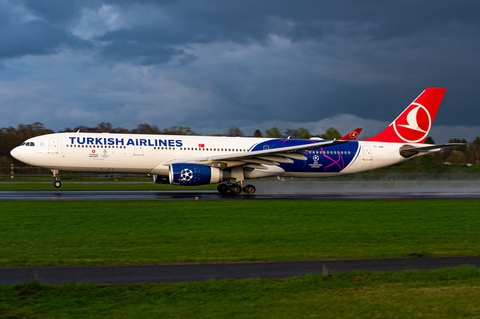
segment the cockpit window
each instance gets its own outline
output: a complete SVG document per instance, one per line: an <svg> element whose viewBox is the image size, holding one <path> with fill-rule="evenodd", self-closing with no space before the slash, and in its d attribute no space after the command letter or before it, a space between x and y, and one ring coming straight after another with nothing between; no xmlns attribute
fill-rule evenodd
<svg viewBox="0 0 480 319"><path fill-rule="evenodd" d="M24 142L20 145L23 146L35 146L35 143L33 142Z"/></svg>

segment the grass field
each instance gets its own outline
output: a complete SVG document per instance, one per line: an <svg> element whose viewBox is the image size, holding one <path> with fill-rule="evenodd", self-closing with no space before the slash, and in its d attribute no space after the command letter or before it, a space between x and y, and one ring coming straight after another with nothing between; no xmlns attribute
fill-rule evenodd
<svg viewBox="0 0 480 319"><path fill-rule="evenodd" d="M261 200L247 201L223 201L0 201L0 266L98 265L267 260L300 260L334 258L364 258L475 255L480 254L480 219L477 200L388 200L366 201ZM215 280L200 282L123 285L94 285L89 284L43 285L34 281L18 285L0 285L0 318L309 318L480 318L480 269L466 267L428 271L406 271L387 273L358 272L325 276L315 275L280 279Z"/></svg>
<svg viewBox="0 0 480 319"><path fill-rule="evenodd" d="M236 201L95 201L0 201L0 266L32 266L146 264L159 263L288 260L310 260L321 259L480 255L480 219L477 200L432 200L322 201L300 200L293 201L275 200Z"/></svg>
<svg viewBox="0 0 480 319"><path fill-rule="evenodd" d="M282 279L212 280L204 282L122 285L104 285L76 284L51 286L32 282L20 285L0 286L0 318L7 318L464 318L480 318L480 269L465 267L459 268L424 271L406 271L390 273L378 273L358 272L328 276L312 275Z"/></svg>

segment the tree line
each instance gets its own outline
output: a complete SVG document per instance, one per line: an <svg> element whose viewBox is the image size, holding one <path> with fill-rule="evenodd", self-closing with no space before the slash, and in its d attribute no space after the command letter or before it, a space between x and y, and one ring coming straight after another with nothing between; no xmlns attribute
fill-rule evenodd
<svg viewBox="0 0 480 319"><path fill-rule="evenodd" d="M33 137L45 134L56 133L52 130L47 128L40 122L36 122L32 124L19 124L17 128L11 127L0 129L0 167L6 167L15 162L16 165L20 164L10 156L10 151L27 139ZM80 126L72 128L66 128L58 132L98 132L146 134L185 135L199 135L187 126L173 126L169 128L159 129L157 126L148 124L139 124L136 128L131 130L120 127L113 127L111 123L105 122L101 122L96 127ZM468 142L464 139L452 138L448 142L457 143L466 143L466 146L444 149L440 152L428 156L424 161L428 160L438 164L450 163L459 164L463 163L476 164L480 162L480 137L476 137L473 141ZM212 134L212 136L243 136L277 138L293 138L308 139L313 136L308 129L302 127L297 129L286 129L283 133L276 126L263 131L256 129L252 135L247 135L239 127L233 127L222 133ZM342 138L342 136L336 128L329 127L324 134L314 136L326 139ZM429 137L426 142L434 144L433 138Z"/></svg>

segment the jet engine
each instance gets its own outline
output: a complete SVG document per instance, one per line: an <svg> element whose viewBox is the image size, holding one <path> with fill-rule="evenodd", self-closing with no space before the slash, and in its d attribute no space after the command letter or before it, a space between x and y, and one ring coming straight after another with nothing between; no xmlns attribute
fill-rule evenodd
<svg viewBox="0 0 480 319"><path fill-rule="evenodd" d="M153 174L153 182L157 184L169 184L169 179L168 175L159 175Z"/></svg>
<svg viewBox="0 0 480 319"><path fill-rule="evenodd" d="M176 164L171 164L169 168L169 180L170 184L189 186L209 184L218 183L223 180L223 171L217 168L212 167L199 164L178 163Z"/></svg>

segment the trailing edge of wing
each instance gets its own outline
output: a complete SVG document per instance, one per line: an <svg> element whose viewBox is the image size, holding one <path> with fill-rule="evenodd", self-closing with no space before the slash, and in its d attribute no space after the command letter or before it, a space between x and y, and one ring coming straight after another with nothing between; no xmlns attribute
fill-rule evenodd
<svg viewBox="0 0 480 319"><path fill-rule="evenodd" d="M246 160L247 158L271 155L280 156L288 158L298 159L298 153L287 153L293 151L306 150L319 149L317 148L325 147L336 144L345 143L346 141L331 140L327 141L324 141L292 146L255 151L249 152L239 153L220 155L215 155L207 158L212 161L219 160ZM306 159L305 157L302 159Z"/></svg>
<svg viewBox="0 0 480 319"><path fill-rule="evenodd" d="M263 156L257 156L257 158L270 161L281 163L293 163L293 160L289 158L288 159L288 154L284 156L273 155Z"/></svg>

